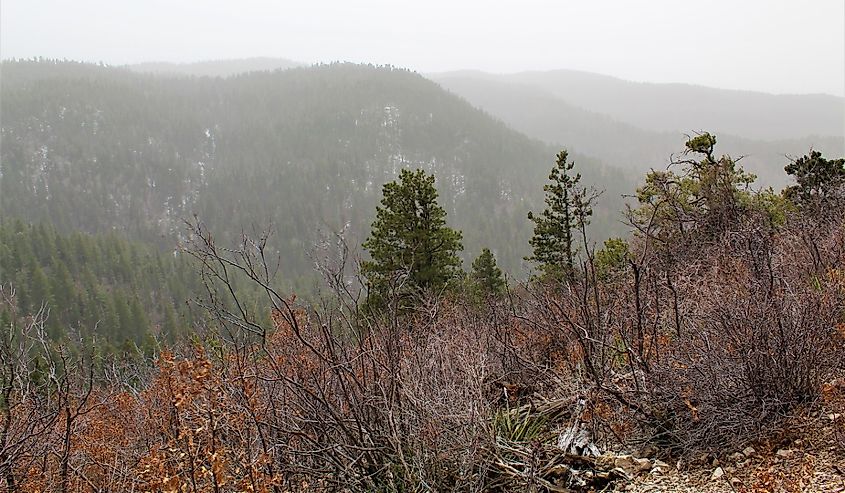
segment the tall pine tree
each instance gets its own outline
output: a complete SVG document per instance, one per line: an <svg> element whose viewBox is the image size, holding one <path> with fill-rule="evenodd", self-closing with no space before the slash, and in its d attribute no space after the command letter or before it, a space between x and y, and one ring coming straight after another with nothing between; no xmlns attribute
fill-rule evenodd
<svg viewBox="0 0 845 493"><path fill-rule="evenodd" d="M401 170L399 181L385 184L383 188L383 197L378 207L370 236L363 244L372 259L363 263L362 271L367 280L370 302L378 305L386 301L386 296L391 293L404 297L415 293L440 290L460 272L461 261L457 254L462 248L462 234L446 225L446 212L437 203L438 194L434 185L434 176L422 171Z"/></svg>
<svg viewBox="0 0 845 493"><path fill-rule="evenodd" d="M544 186L546 208L539 216L530 211L527 218L535 223L533 236L530 241L533 251L533 255L525 259L538 263L545 277L555 279L571 279L575 272L575 255L577 248L574 238L576 230L587 225L592 214L591 204L594 196L579 184L582 175L574 172L574 162L568 162L568 153L563 149L556 157L556 163L549 176L550 183Z"/></svg>

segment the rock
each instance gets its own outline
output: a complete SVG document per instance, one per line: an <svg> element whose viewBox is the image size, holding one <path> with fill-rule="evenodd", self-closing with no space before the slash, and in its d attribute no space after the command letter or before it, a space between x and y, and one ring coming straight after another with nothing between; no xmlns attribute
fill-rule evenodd
<svg viewBox="0 0 845 493"><path fill-rule="evenodd" d="M730 455L729 458L734 462L739 462L745 459L746 456L742 453L741 452L737 452L735 453Z"/></svg>
<svg viewBox="0 0 845 493"><path fill-rule="evenodd" d="M827 416L830 421L835 421L843 415L836 413L832 413L834 414L830 414Z"/></svg>
<svg viewBox="0 0 845 493"><path fill-rule="evenodd" d="M721 467L717 467L713 472L710 479L713 480L717 480L723 477L725 473L723 469Z"/></svg>
<svg viewBox="0 0 845 493"><path fill-rule="evenodd" d="M653 465L651 460L647 458L634 458L634 462L636 466L636 471L639 472L647 471L651 470Z"/></svg>
<svg viewBox="0 0 845 493"><path fill-rule="evenodd" d="M652 466L651 472L654 474L664 474L668 472L672 468L668 464L664 462L659 460L655 460Z"/></svg>
<svg viewBox="0 0 845 493"><path fill-rule="evenodd" d="M710 460L709 456L705 454L698 454L689 460L690 465L699 465L704 466L709 464Z"/></svg>
<svg viewBox="0 0 845 493"><path fill-rule="evenodd" d="M735 477L733 477L730 479L730 483L734 485L736 485L742 482L739 478Z"/></svg>
<svg viewBox="0 0 845 493"><path fill-rule="evenodd" d="M756 455L756 451L753 447L749 446L742 451L742 454L746 457L751 457L755 455Z"/></svg>
<svg viewBox="0 0 845 493"><path fill-rule="evenodd" d="M659 449L655 446L651 444L647 444L637 452L637 457L654 457L659 453Z"/></svg>
<svg viewBox="0 0 845 493"><path fill-rule="evenodd" d="M781 458L789 458L793 455L794 451L789 449L781 449L776 452L777 456Z"/></svg>
<svg viewBox="0 0 845 493"><path fill-rule="evenodd" d="M631 455L620 455L615 457L611 457L603 456L597 459L597 463L602 464L623 470L630 477L642 472L651 470L653 466L652 460L645 458L637 458Z"/></svg>
<svg viewBox="0 0 845 493"><path fill-rule="evenodd" d="M620 455L613 458L613 467L621 469L625 471L629 474L637 470L637 465L633 456L629 455Z"/></svg>

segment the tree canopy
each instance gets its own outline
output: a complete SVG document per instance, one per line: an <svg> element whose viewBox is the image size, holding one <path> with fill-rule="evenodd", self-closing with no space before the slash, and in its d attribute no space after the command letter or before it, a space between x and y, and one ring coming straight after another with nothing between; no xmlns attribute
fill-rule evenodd
<svg viewBox="0 0 845 493"><path fill-rule="evenodd" d="M543 274L555 278L568 278L575 274L575 258L577 244L574 238L577 230L586 226L592 214L592 203L595 196L589 190L580 185L581 175L573 171L575 163L568 160L568 152L564 150L556 155L556 163L549 176L549 183L544 186L546 208L539 215L529 212L528 219L534 222L534 233L529 242L533 250L533 255L525 259L538 263Z"/></svg>
<svg viewBox="0 0 845 493"><path fill-rule="evenodd" d="M808 154L792 161L783 168L790 176L794 177L797 183L785 190L785 195L790 199L806 203L815 199L823 200L833 191L845 183L845 158L826 160L819 151L811 150Z"/></svg>
<svg viewBox="0 0 845 493"><path fill-rule="evenodd" d="M434 185L436 179L422 170L402 170L398 181L384 184L381 205L377 207L370 237L362 245L369 253L372 259L363 263L362 272L366 278L371 296L382 297L393 289L404 295L419 291L440 290L460 272L461 261L457 254L462 250L462 234L446 225L446 212L437 202L438 193Z"/></svg>
<svg viewBox="0 0 845 493"><path fill-rule="evenodd" d="M504 292L506 285L502 271L498 266L495 257L489 248L484 248L479 256L473 261L471 277L481 294L495 296Z"/></svg>

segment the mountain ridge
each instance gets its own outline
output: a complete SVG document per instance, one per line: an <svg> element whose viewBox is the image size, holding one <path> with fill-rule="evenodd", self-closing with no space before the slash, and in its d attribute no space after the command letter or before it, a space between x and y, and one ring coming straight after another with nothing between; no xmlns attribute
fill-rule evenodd
<svg viewBox="0 0 845 493"><path fill-rule="evenodd" d="M723 89L680 83L657 83L633 82L611 76L568 70L524 72L500 75L474 71L447 72L428 75L435 81L458 77L518 84L548 93L565 102L583 109L607 115L616 120L647 130L658 131L688 131L692 128L705 128L742 137L767 140L802 137L812 135L845 136L845 98L826 94L780 95L754 91Z"/></svg>
<svg viewBox="0 0 845 493"><path fill-rule="evenodd" d="M845 144L837 137L812 136L792 139L777 139L769 141L745 138L707 128L695 128L684 131L660 132L644 129L597 112L583 109L555 96L550 92L527 85L490 78L486 79L453 76L437 79L439 84L499 119L520 132L553 145L563 145L616 166L642 173L650 169L664 166L669 162L671 154L678 151L678 143L695 131L714 131L719 139L718 152L737 156L746 155L743 165L760 176L762 184L780 187L788 183L782 169L790 156L802 155L812 147L828 155L845 154Z"/></svg>
<svg viewBox="0 0 845 493"><path fill-rule="evenodd" d="M285 58L271 57L251 57L249 58L240 58L198 61L194 62L171 62L155 61L126 65L124 66L130 70L142 73L149 73L165 76L229 77L249 72L283 70L306 66L306 64Z"/></svg>
<svg viewBox="0 0 845 493"><path fill-rule="evenodd" d="M95 232L118 229L132 238L172 245L182 232L181 219L196 213L225 239L237 239L243 225L274 223L279 235L274 246L287 261L287 277L309 284L313 266L305 253L320 241L320 231L347 231L352 246L365 239L383 184L394 179L401 168L423 168L434 173L451 225L465 231L465 261L488 245L510 272L521 272L530 234L527 211L542 205L542 189L557 150L515 131L416 73L395 68L338 64L248 74L230 78L160 78L109 67L27 63L3 67L3 159L5 176L0 204L3 213L30 221L50 221L65 228ZM585 182L608 190L593 219L598 239L619 229L620 195L633 190L634 176L576 154Z"/></svg>

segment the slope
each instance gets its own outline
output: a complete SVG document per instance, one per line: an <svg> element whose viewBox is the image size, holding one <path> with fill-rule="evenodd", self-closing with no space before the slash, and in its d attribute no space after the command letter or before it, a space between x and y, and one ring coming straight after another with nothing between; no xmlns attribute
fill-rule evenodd
<svg viewBox="0 0 845 493"><path fill-rule="evenodd" d="M166 255L143 245L127 241L115 234L90 235L82 233L63 235L47 224L29 225L4 218L0 223L0 280L4 285L4 295L10 284L15 288L14 307L19 316L34 315L40 311L46 315L45 329L52 338L77 335L88 341L96 335L99 350L107 352L124 343L141 345L150 350L151 336L171 341L187 333L194 320L194 315L186 301L202 294L204 290L202 280L185 256ZM4 297L0 302L0 319L10 316L12 304Z"/></svg>
<svg viewBox="0 0 845 493"><path fill-rule="evenodd" d="M686 134L699 129L712 130L708 127L696 126L679 131L664 132L650 131L616 120L607 115L585 110L569 103L547 91L530 86L486 77L451 75L435 79L440 85L504 121L513 128L525 134L555 145L565 144L578 151L619 167L641 172L653 168L661 168L667 164L672 153L677 151ZM739 137L725 133L718 133L720 152L736 156L744 155L743 166L759 175L761 184L779 187L787 183L783 168L788 160L786 156L803 155L811 147L830 155L843 155L845 146L841 137L819 136L783 139L768 141Z"/></svg>
<svg viewBox="0 0 845 493"><path fill-rule="evenodd" d="M314 285L309 253L329 232L343 232L351 246L359 245L367 233L383 183L394 179L400 168L424 168L434 173L451 224L465 232L465 258L475 257L483 246L489 246L509 271L520 275L531 227L525 213L542 204L542 189L556 149L523 136L417 74L394 68L339 64L222 78L159 78L114 68L64 63L17 62L4 64L2 94L3 134L0 212L30 221L52 222L65 231L121 231L129 237L171 247L184 231L182 219L197 214L224 240L232 240L245 230L273 223L276 233L273 245L282 259L281 276L301 289ZM587 182L607 190L595 215L594 230L598 239L619 228L620 195L630 191L637 178L581 156L574 156Z"/></svg>
<svg viewBox="0 0 845 493"><path fill-rule="evenodd" d="M730 134L745 138L766 140L789 139L816 135L842 137L845 133L845 98L822 94L800 95L777 95L748 91L725 90L685 84L664 84L631 82L609 76L571 70L545 71L498 75L470 71L431 75L434 80L456 77L521 84L548 93L574 106L606 115L616 120L648 130L660 132L688 132L692 129L706 128L716 133Z"/></svg>

